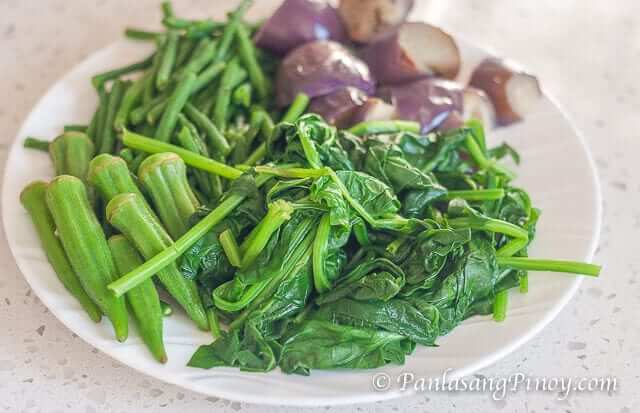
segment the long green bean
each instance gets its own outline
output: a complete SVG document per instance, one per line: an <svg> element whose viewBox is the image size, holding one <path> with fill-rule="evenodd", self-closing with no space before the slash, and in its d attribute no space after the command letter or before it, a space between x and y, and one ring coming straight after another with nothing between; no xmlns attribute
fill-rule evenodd
<svg viewBox="0 0 640 413"><path fill-rule="evenodd" d="M156 88L161 91L165 90L168 85L176 62L179 34L174 31L170 31L167 36L166 45L163 52L161 61L160 62L156 79Z"/></svg>
<svg viewBox="0 0 640 413"><path fill-rule="evenodd" d="M191 104L187 103L185 106L185 113L189 119L201 129L204 131L208 139L209 146L214 150L225 156L230 152L231 148L227 140L217 127L211 121L206 115L199 111Z"/></svg>
<svg viewBox="0 0 640 413"><path fill-rule="evenodd" d="M98 151L98 153L112 153L115 147L115 134L114 125L115 117L120 105L124 93L127 87L126 83L118 79L114 83L109 98L105 120L105 123L102 132L100 144Z"/></svg>
<svg viewBox="0 0 640 413"><path fill-rule="evenodd" d="M142 61L127 65L123 67L115 69L96 75L92 79L92 83L96 89L100 89L107 81L113 80L130 73L147 69L151 66L153 62L155 57L155 53L154 53Z"/></svg>
<svg viewBox="0 0 640 413"><path fill-rule="evenodd" d="M178 120L178 114L180 113L190 97L197 76L194 73L188 72L179 83L171 97L170 97L157 130L155 137L160 141L167 142L170 140Z"/></svg>

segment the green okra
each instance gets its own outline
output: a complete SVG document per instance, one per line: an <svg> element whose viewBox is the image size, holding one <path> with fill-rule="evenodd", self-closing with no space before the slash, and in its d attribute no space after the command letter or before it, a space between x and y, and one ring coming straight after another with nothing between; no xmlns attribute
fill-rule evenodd
<svg viewBox="0 0 640 413"><path fill-rule="evenodd" d="M128 320L127 311L124 300L116 297L107 289L107 285L118 278L118 273L107 243L105 235L96 216L89 203L86 188L81 179L68 175L62 175L52 180L46 188L46 201L56 226L58 235L73 269L76 273L84 289L101 310L112 322L118 341L125 341L128 334Z"/></svg>
<svg viewBox="0 0 640 413"><path fill-rule="evenodd" d="M46 205L46 195L47 183L42 181L34 181L24 188L20 195L20 201L31 217L48 260L65 288L74 296L93 321L98 322L102 319L102 313L100 309L91 299L83 287L77 275L71 266L62 245L55 233L56 229L53 218Z"/></svg>
<svg viewBox="0 0 640 413"><path fill-rule="evenodd" d="M136 193L142 196L141 192L134 181L128 166L125 160L119 157L108 154L102 154L95 157L89 164L88 181L98 192L103 199L107 202L114 198L116 195L124 193Z"/></svg>
<svg viewBox="0 0 640 413"><path fill-rule="evenodd" d="M189 228L189 220L200 205L188 182L186 174L186 166L183 160L176 154L167 152L151 155L139 166L138 175L141 183L149 195L162 223L172 238L176 239L183 235Z"/></svg>
<svg viewBox="0 0 640 413"><path fill-rule="evenodd" d="M118 229L136 248L141 255L147 260L173 245L173 241L140 195L131 193L117 195L106 205L107 217L111 225ZM207 317L199 295L195 281L184 278L176 263L172 262L157 272L157 276L166 289L186 311L189 316L199 328L206 331L208 327Z"/></svg>
<svg viewBox="0 0 640 413"><path fill-rule="evenodd" d="M54 165L55 175L72 175L86 182L87 174L89 167L89 162L93 157L95 152L94 145L90 138L85 133L79 132L65 132L52 141L49 147L49 153Z"/></svg>
<svg viewBox="0 0 640 413"><path fill-rule="evenodd" d="M148 279L126 294L126 299L132 311L138 327L140 335L154 357L162 363L166 363L167 356L163 340L163 311L158 293L152 280ZM123 235L114 235L107 241L120 275L123 275L143 264L143 260L133 245Z"/></svg>

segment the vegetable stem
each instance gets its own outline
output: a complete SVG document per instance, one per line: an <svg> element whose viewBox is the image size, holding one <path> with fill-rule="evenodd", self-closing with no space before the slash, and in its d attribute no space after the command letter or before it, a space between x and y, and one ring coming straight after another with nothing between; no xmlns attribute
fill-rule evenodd
<svg viewBox="0 0 640 413"><path fill-rule="evenodd" d="M495 200L502 199L506 192L502 189L483 189L481 190L451 190L445 195L445 199L449 200L457 198L462 199L469 201L476 201Z"/></svg>
<svg viewBox="0 0 640 413"><path fill-rule="evenodd" d="M227 229L220 234L219 239L221 245L231 265L237 268L241 266L241 256L238 244L235 237L230 229Z"/></svg>
<svg viewBox="0 0 640 413"><path fill-rule="evenodd" d="M503 290L496 293L494 300L493 307L493 319L498 322L501 322L505 320L508 303L508 290Z"/></svg>
<svg viewBox="0 0 640 413"><path fill-rule="evenodd" d="M349 132L357 136L371 135L376 134L386 134L403 132L420 133L420 123L409 121L391 120L393 121L366 121L358 124L349 129Z"/></svg>
<svg viewBox="0 0 640 413"><path fill-rule="evenodd" d="M533 271L545 271L578 274L595 277L599 276L601 270L601 266L586 263L570 261L539 259L524 257L498 257L497 260L498 265L518 270Z"/></svg>
<svg viewBox="0 0 640 413"><path fill-rule="evenodd" d="M243 251L243 255L240 268L245 269L252 264L266 246L272 235L276 231L287 221L290 219L293 212L293 207L287 202L283 200L278 200L269 205L267 214L254 229L243 243L240 250Z"/></svg>
<svg viewBox="0 0 640 413"><path fill-rule="evenodd" d="M48 141L33 137L29 136L24 140L23 147L31 149L34 149L43 151L48 152L50 142Z"/></svg>
<svg viewBox="0 0 640 413"><path fill-rule="evenodd" d="M123 144L131 148L141 150L151 154L166 152L172 152L178 155L183 159L185 163L197 169L204 170L229 179L235 179L242 175L242 171L212 159L202 156L183 148L163 142L148 138L125 129L122 138Z"/></svg>
<svg viewBox="0 0 640 413"><path fill-rule="evenodd" d="M309 96L303 93L299 93L295 98L293 102L281 120L281 122L293 123L301 116L303 115L307 108L309 104L310 100Z"/></svg>
<svg viewBox="0 0 640 413"><path fill-rule="evenodd" d="M144 263L144 264L108 285L109 290L113 291L118 298L145 280L151 277L160 270L173 262L212 228L219 223L226 217L239 205L245 200L246 195L233 194L223 201L203 219L195 225L186 233L171 245ZM257 176L256 183L259 187L270 179L266 176Z"/></svg>
<svg viewBox="0 0 640 413"><path fill-rule="evenodd" d="M471 217L462 217L460 218L455 218L448 221L450 226L454 228L470 228L476 230L481 230L501 233L513 237L528 240L528 232L524 229L508 222L492 218L478 219Z"/></svg>

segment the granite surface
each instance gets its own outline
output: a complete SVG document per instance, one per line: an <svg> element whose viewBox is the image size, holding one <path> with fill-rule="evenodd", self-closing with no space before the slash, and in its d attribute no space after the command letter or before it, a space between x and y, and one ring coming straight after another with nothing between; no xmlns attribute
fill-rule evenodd
<svg viewBox="0 0 640 413"><path fill-rule="evenodd" d="M640 410L640 331L636 316L640 309L640 256L636 239L640 234L640 182L636 155L640 152L640 91L637 79L640 72L640 1L578 0L522 2L499 0L417 0L416 17L424 18L522 63L543 79L545 89L557 98L583 133L595 157L603 189L604 223L596 261L607 265L599 281L587 280L565 310L538 337L480 374L491 378L518 373L542 377L585 377L616 376L618 391L571 394L565 401L555 393L521 391L496 402L488 393L430 393L390 402L335 408L318 407L321 412L372 411L485 412L499 410L510 412L632 412ZM131 411L202 412L216 410L266 412L276 409L205 397L144 376L98 352L63 326L36 298L18 270L2 237L0 248L0 327L0 408L9 411L43 411L120 412ZM125 25L153 27L159 19L158 0L0 0L0 155L3 166L6 153L27 113L49 86L89 54L119 38ZM184 15L220 14L232 1L176 0L176 8ZM257 7L268 7L267 2L260 0Z"/></svg>

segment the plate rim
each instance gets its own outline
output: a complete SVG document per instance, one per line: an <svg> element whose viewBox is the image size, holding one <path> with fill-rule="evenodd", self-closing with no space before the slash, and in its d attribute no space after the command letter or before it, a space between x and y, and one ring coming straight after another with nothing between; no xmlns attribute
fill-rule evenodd
<svg viewBox="0 0 640 413"><path fill-rule="evenodd" d="M5 169L2 179L2 212L3 232L11 253L13 260L30 287L41 301L64 326L90 346L100 349L102 353L147 376L203 395L220 397L229 400L262 405L312 407L320 405L338 406L391 400L414 395L417 391L393 391L377 392L372 389L370 393L350 396L334 396L329 404L325 398L314 398L296 399L282 403L270 398L266 398L241 392L217 392L215 387L211 387L211 392L204 392L199 388L190 385L189 381L174 378L170 375L161 376L149 371L135 361L127 360L113 352L103 342L97 342L88 332L74 330L48 298L39 293L30 280L32 275L28 275L17 258L15 239L9 237L7 207L12 194L8 193L6 182L10 179L8 165L9 161L20 148L27 127L48 95L61 83L72 76L79 67L121 46L127 40L119 39L97 50L75 64L46 89L20 124L17 136L13 139L5 160ZM553 321L574 296L584 277L578 276L573 281L568 289L543 316L523 334L498 350L481 357L475 361L456 370L449 375L450 379L466 376L494 364L531 340ZM593 227L591 243L585 260L592 261L598 246L602 227L603 200L601 183L593 155L581 130L577 128L574 122L565 109L552 94L542 87L543 96L551 102L571 129L577 139L584 154L590 171L590 178L593 188L595 221ZM491 48L469 40L463 36L453 33L456 39L494 56L499 55ZM370 370L372 376L378 372L383 371L384 367Z"/></svg>

